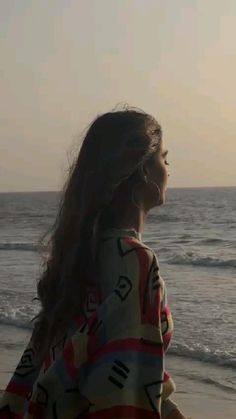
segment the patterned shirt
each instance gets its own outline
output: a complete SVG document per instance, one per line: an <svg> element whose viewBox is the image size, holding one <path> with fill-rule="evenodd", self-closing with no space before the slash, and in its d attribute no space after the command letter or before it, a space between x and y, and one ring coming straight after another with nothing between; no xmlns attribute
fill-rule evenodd
<svg viewBox="0 0 236 419"><path fill-rule="evenodd" d="M114 419L118 418L127 419L136 418L155 419L166 418L171 410L176 406L168 397L175 391L174 383L164 366L165 353L169 346L173 331L173 321L168 303L165 283L160 274L158 258L153 250L142 242L140 233L132 229L109 228L103 231L100 238L99 253L100 276L95 286L88 288L84 305L84 315L73 318L66 334L53 343L40 364L36 363L36 351L31 338L0 401L0 419Z"/></svg>

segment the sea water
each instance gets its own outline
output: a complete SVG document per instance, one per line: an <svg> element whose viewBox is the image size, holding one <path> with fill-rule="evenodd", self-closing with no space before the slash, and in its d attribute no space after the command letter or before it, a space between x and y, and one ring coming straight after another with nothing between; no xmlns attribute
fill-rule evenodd
<svg viewBox="0 0 236 419"><path fill-rule="evenodd" d="M148 215L142 235L142 241L155 250L159 261L160 272L166 283L169 303L171 307L174 321L174 336L166 358L166 367L173 377L181 377L183 383L195 383L199 393L206 383L211 390L220 389L230 398L236 399L236 187L206 188L171 188L167 190L165 204L160 207L152 209ZM39 302L31 300L36 296L36 280L41 272L41 261L38 251L38 240L52 225L55 220L58 208L60 192L29 192L27 193L0 193L0 386L5 387L29 338L32 326L29 322L39 311Z"/></svg>

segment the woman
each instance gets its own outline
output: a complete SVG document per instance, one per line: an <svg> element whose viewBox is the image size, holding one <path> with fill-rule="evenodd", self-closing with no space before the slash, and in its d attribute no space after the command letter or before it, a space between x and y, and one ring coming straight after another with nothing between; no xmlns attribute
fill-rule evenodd
<svg viewBox="0 0 236 419"><path fill-rule="evenodd" d="M164 368L164 356L172 335L173 325L170 309L168 305L165 283L159 272L159 264L155 252L141 241L146 217L150 209L164 204L169 173L166 160L167 152L164 148L161 127L153 117L137 109L124 109L103 114L94 120L87 131L78 156L71 168L49 244L45 270L38 283L37 290L42 307L38 315L31 338L11 379L2 398L0 418L30 419L55 418L59 419L92 418L96 419L133 418L185 418L170 398L175 389L174 382Z"/></svg>

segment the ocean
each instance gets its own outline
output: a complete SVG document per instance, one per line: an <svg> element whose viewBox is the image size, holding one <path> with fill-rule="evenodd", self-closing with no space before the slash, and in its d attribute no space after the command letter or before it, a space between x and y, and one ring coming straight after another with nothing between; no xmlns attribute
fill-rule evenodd
<svg viewBox="0 0 236 419"><path fill-rule="evenodd" d="M152 209L148 215L142 237L143 242L155 250L160 264L160 272L166 283L169 303L171 307L174 323L174 336L166 358L166 367L173 377L181 380L181 392L187 392L192 385L193 391L206 391L206 384L209 392L221 391L225 398L236 400L236 187L213 187L209 188L169 188L166 194L166 202L163 206ZM40 257L37 251L37 241L52 226L57 212L59 200L59 192L23 192L21 193L0 193L0 388L5 388L17 364L29 338L32 326L29 322L38 313L39 303L31 300L36 296L36 281L40 274Z"/></svg>

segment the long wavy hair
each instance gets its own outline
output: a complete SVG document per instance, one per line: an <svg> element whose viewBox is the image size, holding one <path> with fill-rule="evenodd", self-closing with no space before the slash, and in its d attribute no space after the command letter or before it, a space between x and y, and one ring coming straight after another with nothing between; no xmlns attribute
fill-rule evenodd
<svg viewBox="0 0 236 419"><path fill-rule="evenodd" d="M82 315L87 287L95 283L99 273L99 267L97 258L99 241L99 232L103 229L114 225L112 208L117 195L128 183L132 186L144 179L144 164L152 159L153 155L159 147L162 134L160 126L154 117L137 108L126 107L125 109L112 111L98 116L89 126L78 154L69 168L69 175L64 184L57 214L55 221L50 231L50 236L46 245L47 255L43 263L43 272L38 279L36 299L40 300L41 308L39 312L31 321L35 321L32 335L35 346L40 351L47 350L54 338L65 330L71 318L75 315ZM46 233L39 243L43 243Z"/></svg>

